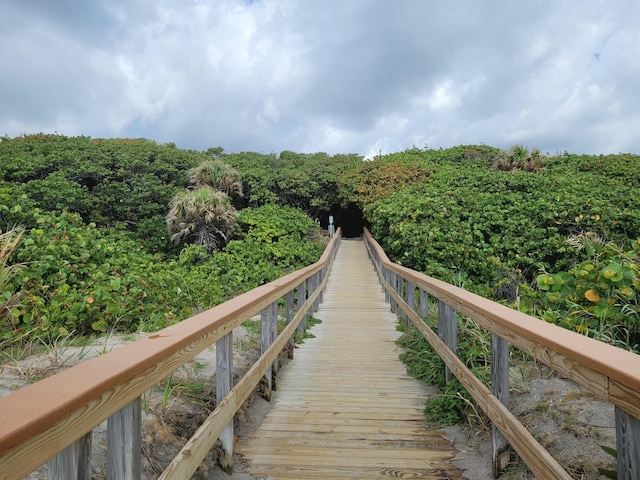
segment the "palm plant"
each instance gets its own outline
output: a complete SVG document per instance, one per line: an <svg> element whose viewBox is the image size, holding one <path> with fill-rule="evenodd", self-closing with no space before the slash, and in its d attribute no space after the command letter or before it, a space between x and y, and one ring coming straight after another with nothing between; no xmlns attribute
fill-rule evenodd
<svg viewBox="0 0 640 480"><path fill-rule="evenodd" d="M12 229L0 234L0 322L6 317L13 321L13 309L18 305L22 292L14 292L11 283L21 265L22 264L9 264L11 255L21 240L22 232Z"/></svg>
<svg viewBox="0 0 640 480"><path fill-rule="evenodd" d="M190 184L197 188L208 186L221 191L229 195L243 196L243 192L242 185L240 181L240 173L234 168L219 160L215 159L205 161L200 165L190 170L188 174L188 179Z"/></svg>
<svg viewBox="0 0 640 480"><path fill-rule="evenodd" d="M187 190L177 193L170 202L169 211L166 217L167 228L173 242L177 244L187 241L193 243L202 245L210 252L223 248L231 238L236 224L238 213L232 205L229 196L223 192L207 186L192 190Z"/></svg>
<svg viewBox="0 0 640 480"><path fill-rule="evenodd" d="M518 171L538 172L542 169L545 158L538 148L534 148L530 151L525 147L521 145L515 145L508 151L500 151L493 163L494 170L499 170L511 172Z"/></svg>

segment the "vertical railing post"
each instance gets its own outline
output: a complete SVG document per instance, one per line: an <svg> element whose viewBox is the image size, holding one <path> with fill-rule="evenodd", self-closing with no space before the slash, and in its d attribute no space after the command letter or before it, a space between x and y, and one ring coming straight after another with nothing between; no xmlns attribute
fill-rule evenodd
<svg viewBox="0 0 640 480"><path fill-rule="evenodd" d="M457 317L456 310L440 299L438 310L438 334L451 351L455 353L457 348ZM452 379L452 375L448 365L445 369L445 375L447 384Z"/></svg>
<svg viewBox="0 0 640 480"><path fill-rule="evenodd" d="M407 280L406 283L406 290L405 294L406 302L407 303L409 308L413 311L415 311L415 287L413 283Z"/></svg>
<svg viewBox="0 0 640 480"><path fill-rule="evenodd" d="M390 271L387 269L383 267L382 273L383 272L382 278L388 283L390 282ZM391 297L387 289L386 289L383 284L383 289L385 297L385 301L390 304L391 304Z"/></svg>
<svg viewBox="0 0 640 480"><path fill-rule="evenodd" d="M318 273L318 289L324 280L327 270L327 265L324 265ZM325 289L321 289L317 301L318 309L319 305L323 302L324 290Z"/></svg>
<svg viewBox="0 0 640 480"><path fill-rule="evenodd" d="M141 476L141 397L133 401L110 417L107 424L107 477L111 480L139 480Z"/></svg>
<svg viewBox="0 0 640 480"><path fill-rule="evenodd" d="M297 306L299 311L302 307L306 301L307 297L307 292L306 287L307 281L303 280L297 287ZM297 329L300 338L304 337L304 333L306 330L306 314L302 320L301 320Z"/></svg>
<svg viewBox="0 0 640 480"><path fill-rule="evenodd" d="M307 295L307 299L308 299L312 296L314 291L315 291L315 284L316 278L315 273L308 278L307 288L308 286ZM309 315L313 315L315 311L315 303L312 303L309 308L308 313Z"/></svg>
<svg viewBox="0 0 640 480"><path fill-rule="evenodd" d="M270 319L272 308L269 306L261 311L261 354L265 354L271 343L271 338L272 332ZM272 383L273 378L272 373L273 366L269 365L261 381L260 395L266 400L270 401L273 386Z"/></svg>
<svg viewBox="0 0 640 480"><path fill-rule="evenodd" d="M616 406L615 411L616 437L617 461L617 478L623 480L634 480L638 478L640 474L640 420Z"/></svg>
<svg viewBox="0 0 640 480"><path fill-rule="evenodd" d="M313 275L313 289L311 293L315 293L316 291L319 287L321 283L321 279L320 277L321 273L321 269ZM313 307L312 312L315 313L319 309L319 305L320 297L318 296L315 300L313 304Z"/></svg>
<svg viewBox="0 0 640 480"><path fill-rule="evenodd" d="M92 476L91 459L91 453L92 433L90 432L60 452L47 463L48 479L53 480L91 480Z"/></svg>
<svg viewBox="0 0 640 480"><path fill-rule="evenodd" d="M278 301L273 302L271 305L270 319L271 335L270 344L273 344L276 340L278 336ZM279 358L277 355L272 365L272 389L275 390L276 388L276 376L279 370Z"/></svg>
<svg viewBox="0 0 640 480"><path fill-rule="evenodd" d="M404 299L406 304L406 293L408 290L408 284L405 279L398 275L397 278L397 293L399 294L400 298ZM397 313L400 319L405 326L408 326L409 322L408 317L400 308Z"/></svg>
<svg viewBox="0 0 640 480"><path fill-rule="evenodd" d="M286 294L285 301L286 321L286 325L289 325L293 319L294 292L291 290ZM286 349L287 357L292 360L294 353L294 339L293 334L288 340Z"/></svg>
<svg viewBox="0 0 640 480"><path fill-rule="evenodd" d="M420 317L426 319L428 318L429 311L428 306L429 297L427 292L421 289L418 291L420 292L420 296L419 313Z"/></svg>
<svg viewBox="0 0 640 480"><path fill-rule="evenodd" d="M233 387L233 332L231 331L221 338L216 343L216 399L218 404L222 401L225 396L230 392ZM222 451L219 456L218 460L221 467L226 473L231 473L233 468L234 423L232 419L223 431L219 438L222 445Z"/></svg>
<svg viewBox="0 0 640 480"><path fill-rule="evenodd" d="M493 333L491 335L491 386L492 394L505 406L509 406L509 343L497 335ZM492 422L492 467L494 479L498 477L512 460L511 455L510 446L506 439L495 424Z"/></svg>
<svg viewBox="0 0 640 480"><path fill-rule="evenodd" d="M390 271L390 279L389 283L392 290L397 291L397 275L394 271ZM390 301L391 307L391 311L396 314L398 307L396 300L392 297Z"/></svg>

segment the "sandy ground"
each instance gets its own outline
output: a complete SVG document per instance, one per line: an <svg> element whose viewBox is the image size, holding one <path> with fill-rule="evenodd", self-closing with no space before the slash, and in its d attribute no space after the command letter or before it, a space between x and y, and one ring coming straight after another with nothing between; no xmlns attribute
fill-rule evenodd
<svg viewBox="0 0 640 480"><path fill-rule="evenodd" d="M523 363L511 367L511 410L538 440L563 466L575 479L599 479L597 467L614 468L613 460L598 445L615 446L614 409L609 403L598 400L572 382L554 375L547 367L531 363ZM215 347L210 347L175 374L174 394L167 399L164 394L166 385L161 385L149 392L143 400L144 414L145 478L153 479L179 450L181 444L194 432L213 406L215 363ZM0 365L0 396L4 396L27 384L88 359L116 349L124 343L135 340L134 336L110 336L83 348L61 344L44 352ZM455 462L470 480L491 480L491 444L487 419L469 408L468 423L442 429L458 451ZM240 328L234 335L234 376L240 377L257 357L259 340L256 335ZM236 434L241 437L253 431L270 408L270 403L255 394L236 416ZM216 464L215 447L194 478L210 480L255 480L243 470L242 460L236 456L232 475L222 471ZM94 479L104 478L104 441L106 425L102 424L94 432ZM514 461L502 478L521 480L535 478L514 455ZM45 470L41 469L30 475L28 479L47 479ZM188 386L198 385L198 400L187 394Z"/></svg>

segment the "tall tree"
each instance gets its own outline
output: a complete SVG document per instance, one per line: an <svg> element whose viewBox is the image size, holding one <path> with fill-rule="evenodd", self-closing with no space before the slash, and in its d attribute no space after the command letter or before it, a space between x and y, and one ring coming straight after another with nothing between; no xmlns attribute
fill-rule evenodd
<svg viewBox="0 0 640 480"><path fill-rule="evenodd" d="M214 159L206 161L189 171L188 178L190 184L197 188L208 186L221 191L229 195L243 197L243 192L241 178L239 171L218 159Z"/></svg>
<svg viewBox="0 0 640 480"><path fill-rule="evenodd" d="M177 244L186 241L205 246L209 252L219 250L225 246L231 238L236 224L238 213L231 203L230 197L224 192L206 186L192 190L181 191L174 196L169 205L170 209L166 217L167 227L172 241Z"/></svg>

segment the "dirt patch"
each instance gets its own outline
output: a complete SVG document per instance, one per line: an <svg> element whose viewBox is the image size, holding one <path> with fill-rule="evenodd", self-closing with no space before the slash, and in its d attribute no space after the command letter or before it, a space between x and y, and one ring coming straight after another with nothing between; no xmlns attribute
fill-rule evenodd
<svg viewBox="0 0 640 480"><path fill-rule="evenodd" d="M615 425L613 405L597 398L584 388L565 378L560 377L544 365L528 362L511 366L510 409L537 440L563 467L574 479L593 480L603 478L598 472L598 468L615 469L615 460L601 449L600 445L615 447ZM447 435L454 443L459 452L455 463L465 470L469 480L492 480L491 463L491 443L488 420L471 412L469 424L446 428ZM512 462L501 478L527 480L536 478L515 454Z"/></svg>
<svg viewBox="0 0 640 480"><path fill-rule="evenodd" d="M615 469L615 461L598 446L615 446L614 406L592 396L589 392L566 379L553 374L547 367L532 363L521 363L511 367L511 410L538 440L563 466L576 479L599 480L598 467ZM215 407L215 346L207 349L161 384L148 392L143 399L144 479L156 478ZM17 361L0 366L0 396L6 395L27 384L88 359L111 351L137 338L133 336L110 336L83 347L59 345ZM458 451L455 462L470 480L491 480L491 443L487 419L470 411L469 424L443 429ZM252 364L259 355L259 336L241 328L234 332L234 376L237 381ZM259 424L270 408L269 402L254 394L237 414L235 434L241 437L250 434ZM194 478L209 480L251 480L255 478L244 471L241 459L236 455L233 474L226 473L217 466L218 449L214 446ZM94 479L105 478L106 422L94 430L93 441ZM535 478L521 461L516 458L502 478L525 480ZM46 479L45 469L41 468L26 478L32 479Z"/></svg>

